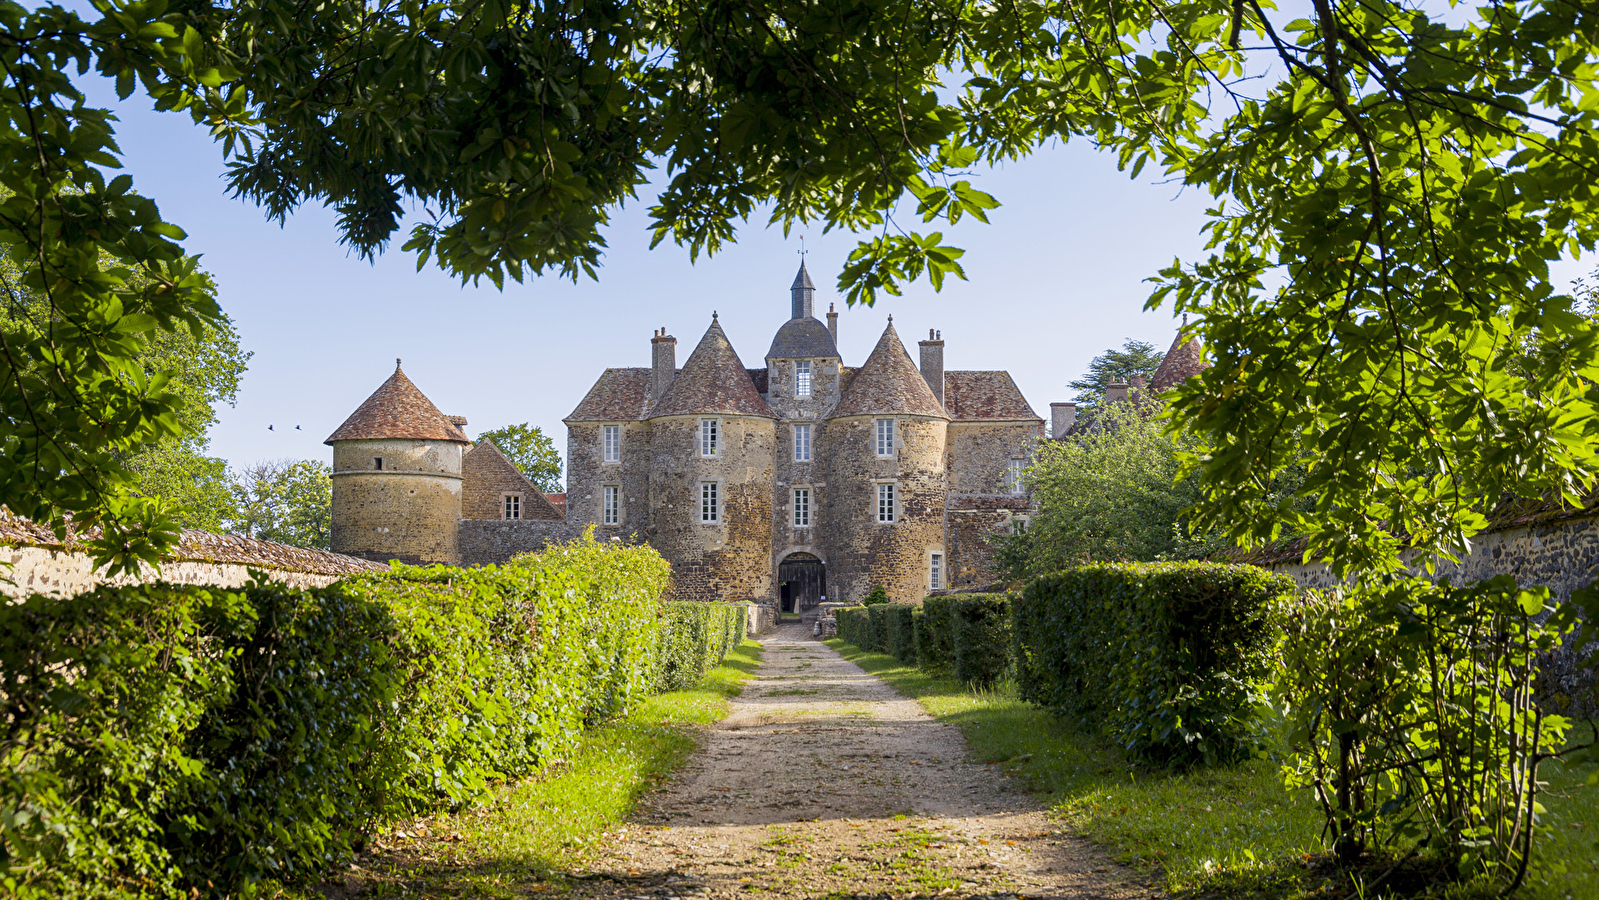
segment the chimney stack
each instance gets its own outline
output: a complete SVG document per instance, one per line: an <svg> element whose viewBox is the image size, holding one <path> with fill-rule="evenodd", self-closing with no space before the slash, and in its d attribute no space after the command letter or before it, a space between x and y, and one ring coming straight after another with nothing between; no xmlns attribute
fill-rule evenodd
<svg viewBox="0 0 1599 900"><path fill-rule="evenodd" d="M1116 382L1107 386L1105 392L1105 401L1107 404L1120 402L1126 402L1129 398L1130 387L1127 383L1121 382Z"/></svg>
<svg viewBox="0 0 1599 900"><path fill-rule="evenodd" d="M836 347L838 340L838 314L834 308L834 304L830 302L829 309L827 316L827 326Z"/></svg>
<svg viewBox="0 0 1599 900"><path fill-rule="evenodd" d="M944 403L944 343L941 338L941 333L930 329L928 339L920 343L920 369L921 373L941 405Z"/></svg>
<svg viewBox="0 0 1599 900"><path fill-rule="evenodd" d="M667 329L663 327L652 336L652 368L650 382L650 401L652 405L660 399L675 378L675 356L676 338L665 333Z"/></svg>
<svg viewBox="0 0 1599 900"><path fill-rule="evenodd" d="M1053 402L1050 404L1051 410L1051 437L1055 440L1063 440L1068 430L1075 424L1077 409L1075 402Z"/></svg>
<svg viewBox="0 0 1599 900"><path fill-rule="evenodd" d="M1130 380L1130 385L1133 395L1140 398L1144 395L1148 380L1143 374L1135 374Z"/></svg>

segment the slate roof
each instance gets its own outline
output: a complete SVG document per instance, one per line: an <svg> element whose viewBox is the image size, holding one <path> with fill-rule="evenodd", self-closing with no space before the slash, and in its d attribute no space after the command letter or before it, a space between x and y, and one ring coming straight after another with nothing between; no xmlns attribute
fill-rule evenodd
<svg viewBox="0 0 1599 900"><path fill-rule="evenodd" d="M944 398L945 409L954 420L1027 420L1043 422L1023 397L1008 371L950 371L945 373Z"/></svg>
<svg viewBox="0 0 1599 900"><path fill-rule="evenodd" d="M396 371L375 392L366 399L324 443L328 444L348 440L403 438L471 443L465 434L430 402L402 371L397 359Z"/></svg>
<svg viewBox="0 0 1599 900"><path fill-rule="evenodd" d="M810 277L806 268L803 258L801 265L791 286L791 290L796 289L809 289L814 290L815 286Z"/></svg>
<svg viewBox="0 0 1599 900"><path fill-rule="evenodd" d="M628 368L606 368L580 403L563 421L569 422L606 421L640 421L648 416L650 368L640 367Z"/></svg>
<svg viewBox="0 0 1599 900"><path fill-rule="evenodd" d="M763 367L756 369L748 369L746 370L756 388L763 396L767 394L769 389L768 372L767 368Z"/></svg>
<svg viewBox="0 0 1599 900"><path fill-rule="evenodd" d="M815 358L830 357L837 359L840 355L832 336L826 325L814 317L792 318L779 328L765 358L770 359Z"/></svg>
<svg viewBox="0 0 1599 900"><path fill-rule="evenodd" d="M883 414L907 414L948 418L948 414L939 402L906 351L890 321L873 351L858 370L830 417Z"/></svg>
<svg viewBox="0 0 1599 900"><path fill-rule="evenodd" d="M1180 331L1150 381L1149 388L1155 394L1161 393L1210 367L1210 363L1204 359L1202 347L1197 339L1189 337L1186 341Z"/></svg>
<svg viewBox="0 0 1599 900"><path fill-rule="evenodd" d="M720 414L775 418L713 314L713 321L699 344L684 364L679 374L649 413L650 418L673 415Z"/></svg>

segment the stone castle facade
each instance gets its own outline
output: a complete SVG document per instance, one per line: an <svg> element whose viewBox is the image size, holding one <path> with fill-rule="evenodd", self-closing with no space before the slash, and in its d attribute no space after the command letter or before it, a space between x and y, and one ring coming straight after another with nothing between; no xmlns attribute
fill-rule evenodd
<svg viewBox="0 0 1599 900"><path fill-rule="evenodd" d="M333 550L373 559L472 564L492 563L594 527L601 536L647 541L671 561L676 598L751 600L806 614L822 600L859 600L880 584L894 600L916 600L932 590L983 584L993 579L988 537L1026 516L1031 504L1018 478L1045 426L1005 371L945 370L942 335L930 331L914 363L891 322L859 366L847 365L837 348L837 314L829 311L826 325L814 313L814 286L803 264L790 289L790 318L777 331L760 368L746 368L714 316L708 330L679 368L675 339L661 330L651 338L651 367L606 369L569 417L564 511L538 490L489 442L474 446L461 430L464 420L443 415L399 369L328 440L334 451ZM1053 431L1059 435L1071 411L1057 406Z"/></svg>

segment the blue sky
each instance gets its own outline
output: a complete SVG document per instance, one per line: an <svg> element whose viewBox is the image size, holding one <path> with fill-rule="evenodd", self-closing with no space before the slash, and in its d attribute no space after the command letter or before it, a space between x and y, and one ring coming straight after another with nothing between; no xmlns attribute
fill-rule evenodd
<svg viewBox="0 0 1599 900"><path fill-rule="evenodd" d="M237 465L278 457L332 459L322 441L404 358L406 372L444 413L468 417L470 434L521 421L544 427L565 455L565 417L605 366L648 366L650 333L662 325L679 340L679 362L687 357L716 312L745 365L758 366L774 332L788 316L788 288L797 267L798 235L750 224L731 248L691 265L686 251L671 244L648 250L647 195L614 218L599 282L572 283L548 276L523 285L464 287L432 266L418 273L413 257L395 248L370 265L339 247L331 213L319 207L303 208L280 227L254 206L225 195L220 147L182 114L157 114L139 94L119 104L105 82L87 82L91 101L116 108L126 169L140 192L157 200L166 219L188 231L187 247L217 279L221 301L253 354L234 408L223 407L212 435L212 452ZM969 279L935 292L923 282L870 308L846 308L833 286L854 237L805 231L820 314L832 300L840 306L841 351L847 364L860 364L891 315L910 352L930 327L944 332L947 369L1008 369L1041 417L1096 354L1131 337L1167 347L1176 327L1168 311L1142 312L1150 276L1177 257L1194 260L1203 250L1198 230L1209 198L1149 174L1132 181L1087 143L1072 143L983 175L976 184L1002 200L987 226L967 219L952 233ZM1553 272L1560 287L1587 267L1571 263Z"/></svg>

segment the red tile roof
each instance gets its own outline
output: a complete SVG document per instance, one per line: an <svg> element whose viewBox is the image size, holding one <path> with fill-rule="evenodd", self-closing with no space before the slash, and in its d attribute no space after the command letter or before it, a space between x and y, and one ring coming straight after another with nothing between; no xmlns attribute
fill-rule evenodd
<svg viewBox="0 0 1599 900"><path fill-rule="evenodd" d="M566 514L567 506L567 494L564 492L545 493L546 498L551 504L561 515L564 518Z"/></svg>
<svg viewBox="0 0 1599 900"><path fill-rule="evenodd" d="M1204 359L1203 350L1197 339L1185 338L1181 330L1149 382L1149 388L1152 393L1159 394L1210 367L1210 363Z"/></svg>
<svg viewBox="0 0 1599 900"><path fill-rule="evenodd" d="M435 407L403 373L398 362L394 374L366 399L324 443L329 444L346 440L401 438L471 443L465 434Z"/></svg>
<svg viewBox="0 0 1599 900"><path fill-rule="evenodd" d="M648 414L651 418L674 415L718 414L775 418L714 316L711 325L670 386Z"/></svg>
<svg viewBox="0 0 1599 900"><path fill-rule="evenodd" d="M1007 371L950 371L945 373L944 407L954 420L1025 420L1043 422L1023 396Z"/></svg>
<svg viewBox="0 0 1599 900"><path fill-rule="evenodd" d="M604 371L584 398L564 422L621 421L640 421L648 416L650 368L609 368Z"/></svg>
<svg viewBox="0 0 1599 900"><path fill-rule="evenodd" d="M904 347L890 321L873 351L858 370L831 416L836 417L883 414L907 414L949 418Z"/></svg>

